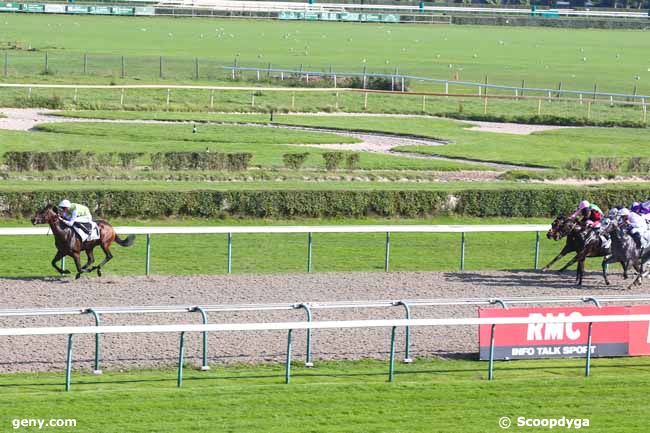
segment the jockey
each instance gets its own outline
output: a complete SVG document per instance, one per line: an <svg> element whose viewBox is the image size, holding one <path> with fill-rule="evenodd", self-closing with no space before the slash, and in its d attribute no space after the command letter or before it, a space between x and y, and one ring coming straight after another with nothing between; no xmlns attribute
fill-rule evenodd
<svg viewBox="0 0 650 433"><path fill-rule="evenodd" d="M90 234L90 228L85 227L84 224L92 223L92 216L87 206L75 203L71 203L69 200L65 199L61 201L58 207L62 210L62 216L59 218L62 222L71 227L78 227L88 234Z"/></svg>
<svg viewBox="0 0 650 433"><path fill-rule="evenodd" d="M582 200L579 204L578 208L576 210L571 216L571 218L580 219L580 221L584 222L586 227L590 227L597 230L600 226L603 214L603 211L596 205L586 200Z"/></svg>
<svg viewBox="0 0 650 433"><path fill-rule="evenodd" d="M635 212L631 212L628 208L622 208L618 215L621 219L622 223L627 227L629 232L633 238L638 249L642 247L642 239L647 229L647 225L645 220L642 216Z"/></svg>

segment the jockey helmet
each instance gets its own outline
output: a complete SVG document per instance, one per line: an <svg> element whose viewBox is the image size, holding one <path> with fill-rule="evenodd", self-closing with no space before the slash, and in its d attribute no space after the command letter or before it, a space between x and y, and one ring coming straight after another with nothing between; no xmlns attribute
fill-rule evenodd
<svg viewBox="0 0 650 433"><path fill-rule="evenodd" d="M71 203L69 200L65 199L59 203L58 207L63 208L69 208L71 207Z"/></svg>

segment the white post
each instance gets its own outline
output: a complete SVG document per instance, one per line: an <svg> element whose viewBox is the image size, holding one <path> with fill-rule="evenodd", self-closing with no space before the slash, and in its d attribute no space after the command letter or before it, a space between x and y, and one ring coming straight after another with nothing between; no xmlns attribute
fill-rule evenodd
<svg viewBox="0 0 650 433"><path fill-rule="evenodd" d="M401 78L401 91L403 92L407 91L405 89L405 80L403 76Z"/></svg>
<svg viewBox="0 0 650 433"><path fill-rule="evenodd" d="M480 85L478 85L478 95L481 96L482 94L482 90Z"/></svg>
<svg viewBox="0 0 650 433"><path fill-rule="evenodd" d="M613 107L614 106L614 102L613 97L614 96L610 95L610 107Z"/></svg>
<svg viewBox="0 0 650 433"><path fill-rule="evenodd" d="M449 83L447 80L445 83L445 94L448 95L449 93Z"/></svg>
<svg viewBox="0 0 650 433"><path fill-rule="evenodd" d="M579 102L581 106L583 103L583 94L579 94Z"/></svg>
<svg viewBox="0 0 650 433"><path fill-rule="evenodd" d="M284 79L284 74L282 70L280 74L281 81L285 80Z"/></svg>
<svg viewBox="0 0 650 433"><path fill-rule="evenodd" d="M120 100L120 105L123 105L124 101L124 88L121 89Z"/></svg>
<svg viewBox="0 0 650 433"><path fill-rule="evenodd" d="M31 99L32 92L32 88L30 87L29 86L28 93L28 99Z"/></svg>
<svg viewBox="0 0 650 433"><path fill-rule="evenodd" d="M548 101L550 102L552 97L551 92L549 89L548 94Z"/></svg>
<svg viewBox="0 0 650 433"><path fill-rule="evenodd" d="M337 88L337 77L338 76L334 75L334 88Z"/></svg>
<svg viewBox="0 0 650 433"><path fill-rule="evenodd" d="M214 90L211 90L210 101L210 109L213 109L214 105Z"/></svg>
<svg viewBox="0 0 650 433"><path fill-rule="evenodd" d="M255 105L255 95L253 92L251 100L251 107L254 107Z"/></svg>
<svg viewBox="0 0 650 433"><path fill-rule="evenodd" d="M166 103L168 107L170 104L170 91L171 93L170 89L167 89L167 96Z"/></svg>
<svg viewBox="0 0 650 433"><path fill-rule="evenodd" d="M422 100L422 112L425 112L426 110L426 95L423 95Z"/></svg>
<svg viewBox="0 0 650 433"><path fill-rule="evenodd" d="M257 81L260 81L260 72L258 68L257 73Z"/></svg>
<svg viewBox="0 0 650 433"><path fill-rule="evenodd" d="M77 102L78 90L76 87L74 90L74 96L73 100L76 105Z"/></svg>

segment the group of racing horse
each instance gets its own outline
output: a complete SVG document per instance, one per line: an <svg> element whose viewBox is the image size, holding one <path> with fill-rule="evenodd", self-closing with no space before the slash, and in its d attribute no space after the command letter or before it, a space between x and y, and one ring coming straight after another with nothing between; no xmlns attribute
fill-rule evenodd
<svg viewBox="0 0 650 433"><path fill-rule="evenodd" d="M542 271L547 271L557 260L574 251L576 255L560 269L560 273L577 262L576 284L581 287L585 271L584 264L587 257L602 257L602 272L606 285L610 284L607 273L609 264L619 262L623 268L623 277L627 279L630 265L636 272L636 276L629 288L636 284L640 284L643 277L648 276L644 266L650 259L650 202L634 202L631 207L616 206L609 210L606 216L596 205L583 200L572 215L556 217L547 234L547 238L555 240L566 238L566 244L562 250Z"/></svg>
<svg viewBox="0 0 650 433"><path fill-rule="evenodd" d="M572 252L577 254L559 271L563 271L573 264L577 263L576 284L582 286L585 259L589 257L603 257L602 270L606 285L610 285L607 274L608 264L618 262L622 265L624 278L628 279L628 270L631 265L638 274L628 288L635 284L640 284L645 272L644 266L650 259L650 203L634 203L629 209L621 206L610 209L606 217L598 206L583 200L571 216L560 216L555 219L547 234L548 239L559 240L566 237L566 244L562 250L543 270L547 270L559 259ZM99 228L99 238L94 240L82 240L75 231L70 221L66 221L60 208L49 204L32 218L33 224L48 224L54 236L57 253L52 261L52 265L60 274L69 273L57 264L64 256L71 256L74 260L77 270L76 279L83 273L96 271L101 277L101 269L112 257L109 247L114 242L126 247L131 246L135 240L133 234L123 240L119 238L110 224L101 220L96 221ZM106 256L100 264L94 266L93 248L100 245ZM80 256L82 252L86 253L88 260L85 265L81 265ZM61 205L68 206L75 205L64 199Z"/></svg>

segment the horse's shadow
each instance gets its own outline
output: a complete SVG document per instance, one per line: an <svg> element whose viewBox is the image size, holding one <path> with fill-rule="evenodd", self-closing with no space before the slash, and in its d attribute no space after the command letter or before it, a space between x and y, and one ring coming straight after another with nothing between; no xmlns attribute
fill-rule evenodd
<svg viewBox="0 0 650 433"><path fill-rule="evenodd" d="M497 274L473 272L462 272L446 273L445 278L451 281L501 288L508 287L522 287L539 288L539 287L565 290L569 289L584 290L616 290L621 289L618 285L618 277L611 286L607 286L602 279L602 274L596 271L587 273L589 280L585 279L585 283L582 288L575 285L575 272L567 271L562 273L555 271L548 271L546 272L530 270L507 270Z"/></svg>
<svg viewBox="0 0 650 433"><path fill-rule="evenodd" d="M71 282L71 277L55 276L29 276L13 277L9 277L1 276L0 281L6 280L11 281L21 281L30 282L35 281L55 283L66 283Z"/></svg>

